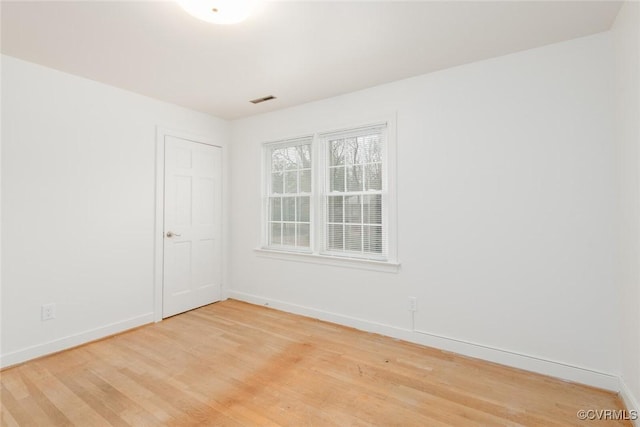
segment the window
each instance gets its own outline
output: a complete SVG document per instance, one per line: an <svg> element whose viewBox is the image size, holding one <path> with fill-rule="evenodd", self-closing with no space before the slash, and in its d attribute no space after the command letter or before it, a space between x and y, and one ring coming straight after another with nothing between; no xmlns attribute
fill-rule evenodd
<svg viewBox="0 0 640 427"><path fill-rule="evenodd" d="M310 250L311 222L311 196L312 190L311 139L302 139L272 146L269 149L270 171L268 193L268 218L267 223L268 243L269 247L293 250Z"/></svg>
<svg viewBox="0 0 640 427"><path fill-rule="evenodd" d="M263 230L263 248L285 252L304 253L321 258L343 258L395 263L395 257L392 237L395 231L392 220L395 209L390 191L394 171L390 168L392 157L388 134L388 125L383 124L333 132L321 133L308 137L265 144L265 218Z"/></svg>
<svg viewBox="0 0 640 427"><path fill-rule="evenodd" d="M386 242L383 215L383 180L383 128L379 127L351 132L344 132L328 135L322 138L327 157L325 190L323 196L323 203L326 208L324 234L324 250L329 253L376 259L386 259Z"/></svg>

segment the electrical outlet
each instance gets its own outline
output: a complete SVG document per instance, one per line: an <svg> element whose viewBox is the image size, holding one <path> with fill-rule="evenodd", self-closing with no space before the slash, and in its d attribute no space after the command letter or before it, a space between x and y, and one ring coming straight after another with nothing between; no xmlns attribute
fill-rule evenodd
<svg viewBox="0 0 640 427"><path fill-rule="evenodd" d="M43 321L55 319L56 315L56 305L54 304L46 304L41 306L41 320Z"/></svg>
<svg viewBox="0 0 640 427"><path fill-rule="evenodd" d="M409 310L414 312L417 311L417 298L415 297L409 297Z"/></svg>

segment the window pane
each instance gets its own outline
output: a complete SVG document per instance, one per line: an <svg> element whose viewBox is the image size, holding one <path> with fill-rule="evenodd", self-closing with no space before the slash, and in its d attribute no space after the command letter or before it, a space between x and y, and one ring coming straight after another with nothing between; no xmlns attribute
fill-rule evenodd
<svg viewBox="0 0 640 427"><path fill-rule="evenodd" d="M354 163L359 164L366 163L368 145L364 143L366 137L358 137L357 142L355 147L354 158Z"/></svg>
<svg viewBox="0 0 640 427"><path fill-rule="evenodd" d="M282 219L281 204L282 206L282 198L278 197L274 197L270 198L270 212L271 210L270 219L273 221L281 221Z"/></svg>
<svg viewBox="0 0 640 427"><path fill-rule="evenodd" d="M362 225L345 225L345 249L349 251L362 251Z"/></svg>
<svg viewBox="0 0 640 427"><path fill-rule="evenodd" d="M297 147L294 146L283 149L285 154L284 161L285 169L290 170L297 169L299 161L298 158L298 151Z"/></svg>
<svg viewBox="0 0 640 427"><path fill-rule="evenodd" d="M310 222L310 197L297 197L296 200L297 205L296 214L296 221L301 222Z"/></svg>
<svg viewBox="0 0 640 427"><path fill-rule="evenodd" d="M342 167L329 168L330 180L330 191L336 191L343 192L345 189L345 185L344 181L345 177L345 169L346 168Z"/></svg>
<svg viewBox="0 0 640 427"><path fill-rule="evenodd" d="M297 239L296 246L301 247L310 247L310 226L307 224L296 224L297 232Z"/></svg>
<svg viewBox="0 0 640 427"><path fill-rule="evenodd" d="M360 198L360 196L346 196L345 199L345 223L362 223L362 209Z"/></svg>
<svg viewBox="0 0 640 427"><path fill-rule="evenodd" d="M271 158L272 162L271 167L272 171L275 171L284 169L285 159L285 150L281 149L275 149L273 150L272 151Z"/></svg>
<svg viewBox="0 0 640 427"><path fill-rule="evenodd" d="M366 178L366 186L365 190L382 190L382 165L378 163L379 164L369 164L365 166Z"/></svg>
<svg viewBox="0 0 640 427"><path fill-rule="evenodd" d="M273 172L272 175L271 193L279 194L283 193L283 172Z"/></svg>
<svg viewBox="0 0 640 427"><path fill-rule="evenodd" d="M295 171L288 171L286 172L285 173L285 192L288 193L297 193L297 172Z"/></svg>
<svg viewBox="0 0 640 427"><path fill-rule="evenodd" d="M283 232L282 243L283 245L294 246L295 244L295 224L291 223L284 223L283 226Z"/></svg>
<svg viewBox="0 0 640 427"><path fill-rule="evenodd" d="M298 156L300 160L299 164L299 168L311 168L311 146L309 145L300 145L302 146L298 146Z"/></svg>
<svg viewBox="0 0 640 427"><path fill-rule="evenodd" d="M343 202L344 196L328 196L328 222L332 222L343 223Z"/></svg>
<svg viewBox="0 0 640 427"><path fill-rule="evenodd" d="M359 157L358 152L358 139L354 137L350 138L344 138L345 150L345 164L352 164L357 163L357 158Z"/></svg>
<svg viewBox="0 0 640 427"><path fill-rule="evenodd" d="M381 195L364 195L363 198L363 223L368 224L382 224L382 208Z"/></svg>
<svg viewBox="0 0 640 427"><path fill-rule="evenodd" d="M363 163L369 163L380 162L382 161L382 157L380 141L380 134L374 134L363 137Z"/></svg>
<svg viewBox="0 0 640 427"><path fill-rule="evenodd" d="M295 198L293 197L287 197L283 198L283 221L295 221Z"/></svg>
<svg viewBox="0 0 640 427"><path fill-rule="evenodd" d="M280 245L281 243L281 232L282 228L280 223L271 223L270 226L270 236L269 243L272 245Z"/></svg>
<svg viewBox="0 0 640 427"><path fill-rule="evenodd" d="M363 191L363 166L357 166L347 167L347 191Z"/></svg>
<svg viewBox="0 0 640 427"><path fill-rule="evenodd" d="M364 246L363 250L366 252L382 254L382 226L364 226Z"/></svg>
<svg viewBox="0 0 640 427"><path fill-rule="evenodd" d="M344 165L345 161L344 154L345 149L343 140L334 140L329 142L329 165L332 166Z"/></svg>
<svg viewBox="0 0 640 427"><path fill-rule="evenodd" d="M305 192L310 193L311 191L311 185L312 181L311 170L307 169L308 170L301 170L299 173L299 181L300 187L299 191L301 192Z"/></svg>
<svg viewBox="0 0 640 427"><path fill-rule="evenodd" d="M343 231L344 233L343 225L339 225L329 224L328 226L327 241L327 248L330 250L344 250L343 239Z"/></svg>

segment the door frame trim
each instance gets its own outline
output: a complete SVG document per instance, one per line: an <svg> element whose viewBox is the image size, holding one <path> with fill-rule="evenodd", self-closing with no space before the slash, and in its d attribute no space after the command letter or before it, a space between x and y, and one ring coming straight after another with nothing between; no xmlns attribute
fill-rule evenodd
<svg viewBox="0 0 640 427"><path fill-rule="evenodd" d="M164 186L165 164L165 137L170 136L220 148L223 154L223 158L221 174L224 178L224 147L216 142L212 138L187 132L169 129L158 126L156 126L156 165L155 188L155 213L154 236L154 299L153 303L154 309L153 314L154 322L162 322L163 292L164 242ZM223 205L221 216L224 225L225 218ZM222 199L224 204L224 197L225 191L223 182L222 191ZM223 254L225 245L224 240L225 240L223 235ZM224 287L224 283L220 286Z"/></svg>

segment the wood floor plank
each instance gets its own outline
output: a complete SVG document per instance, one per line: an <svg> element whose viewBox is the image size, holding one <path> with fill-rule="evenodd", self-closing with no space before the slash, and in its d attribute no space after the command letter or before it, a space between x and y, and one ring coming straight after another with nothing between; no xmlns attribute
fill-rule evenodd
<svg viewBox="0 0 640 427"><path fill-rule="evenodd" d="M43 381L41 376L37 380L38 387L34 381L31 381L28 377L28 372L23 372L22 377L23 381L27 387L30 395L46 415L51 422L57 426L71 426L72 424L68 417L44 394L40 388L46 388L45 381Z"/></svg>
<svg viewBox="0 0 640 427"><path fill-rule="evenodd" d="M9 409L5 408L1 403L0 405L0 425L6 426L9 427L21 427L18 423L8 410Z"/></svg>
<svg viewBox="0 0 640 427"><path fill-rule="evenodd" d="M619 397L612 393L357 330L238 301L228 300L176 316L154 324L2 371L0 378L0 426L159 426L403 426L590 426L595 422L578 420L576 413L579 409L624 409ZM628 421L609 421L597 425L632 426Z"/></svg>
<svg viewBox="0 0 640 427"><path fill-rule="evenodd" d="M18 400L9 389L3 384L0 390L0 397L2 400L1 406L2 410L2 425L9 425L14 422L20 425L25 425L32 424L36 421L31 416L28 406L24 403L28 400L26 396Z"/></svg>
<svg viewBox="0 0 640 427"><path fill-rule="evenodd" d="M63 383L50 371L44 368L37 361L29 365L29 370L24 370L22 373L40 386L43 394L54 405L69 419L69 425L106 425L107 421L97 413L78 396ZM33 376L35 372L38 376Z"/></svg>

